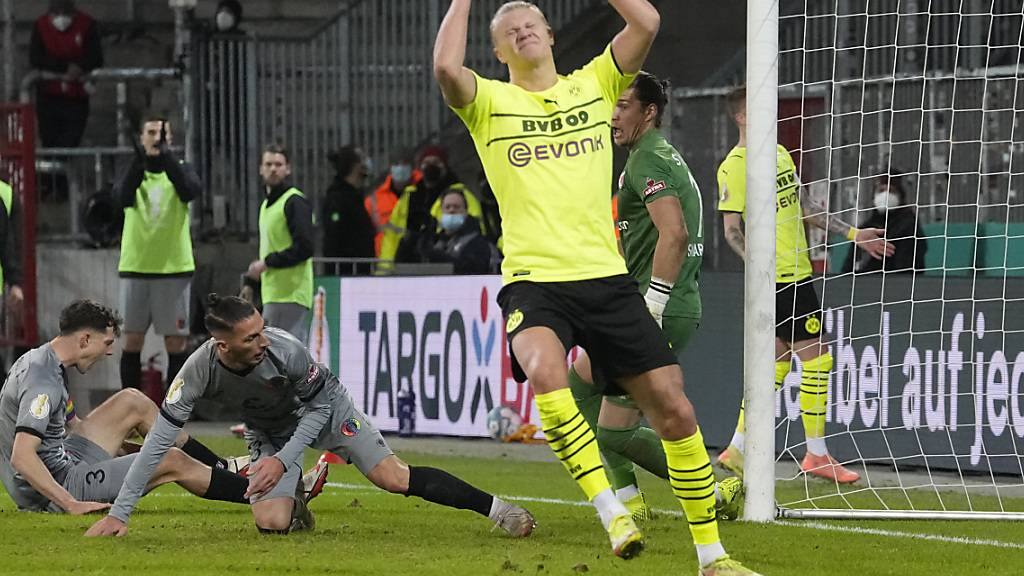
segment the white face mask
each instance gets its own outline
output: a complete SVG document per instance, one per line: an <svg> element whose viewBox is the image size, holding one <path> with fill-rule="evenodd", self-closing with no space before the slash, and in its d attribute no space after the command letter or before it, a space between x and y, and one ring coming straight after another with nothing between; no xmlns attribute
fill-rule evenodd
<svg viewBox="0 0 1024 576"><path fill-rule="evenodd" d="M231 12L225 11L221 11L216 14L215 21L218 31L227 31L232 29L235 25L235 17Z"/></svg>
<svg viewBox="0 0 1024 576"><path fill-rule="evenodd" d="M70 26L72 22L72 18L70 15L62 14L59 14L51 16L51 21L53 25L58 31L63 32L67 30Z"/></svg>
<svg viewBox="0 0 1024 576"><path fill-rule="evenodd" d="M877 211L884 214L888 209L892 209L899 206L899 196L890 192L879 192L874 197L874 206Z"/></svg>

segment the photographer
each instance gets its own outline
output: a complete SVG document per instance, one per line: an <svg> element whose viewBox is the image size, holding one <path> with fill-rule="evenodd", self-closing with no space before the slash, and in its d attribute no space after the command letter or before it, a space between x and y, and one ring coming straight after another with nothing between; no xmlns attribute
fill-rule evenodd
<svg viewBox="0 0 1024 576"><path fill-rule="evenodd" d="M124 226L122 234L119 273L122 279L120 309L124 317L125 339L120 368L123 388L139 388L141 379L141 353L147 328L152 323L156 332L163 336L168 354L167 378L168 382L176 375L187 357L186 349L191 278L195 268L190 233L188 203L200 194L202 184L194 168L176 158L169 148L172 143L170 125L164 116L150 115L143 118L135 159L113 187L114 199L124 211Z"/></svg>

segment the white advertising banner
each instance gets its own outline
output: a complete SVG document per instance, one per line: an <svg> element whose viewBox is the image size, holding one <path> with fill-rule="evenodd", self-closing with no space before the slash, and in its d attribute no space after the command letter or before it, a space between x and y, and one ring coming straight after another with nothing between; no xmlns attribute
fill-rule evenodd
<svg viewBox="0 0 1024 576"><path fill-rule="evenodd" d="M337 351L339 376L358 407L383 431L397 431L399 426L397 404L398 390L411 390L415 395L417 433L462 436L487 436L486 415L493 406L508 404L528 421L538 423L532 395L527 384L517 384L512 377L503 320L495 298L501 287L499 276L454 276L449 277L387 277L345 278L340 284L340 326Z"/></svg>

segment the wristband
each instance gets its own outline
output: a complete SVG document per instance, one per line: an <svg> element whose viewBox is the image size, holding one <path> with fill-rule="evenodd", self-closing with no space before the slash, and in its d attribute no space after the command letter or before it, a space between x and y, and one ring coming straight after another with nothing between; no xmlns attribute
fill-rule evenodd
<svg viewBox="0 0 1024 576"><path fill-rule="evenodd" d="M646 300L659 304L662 306L666 305L670 297L674 283L666 281L657 277L652 277L645 295Z"/></svg>
<svg viewBox="0 0 1024 576"><path fill-rule="evenodd" d="M851 226L846 236L849 241L855 241L856 237L860 230L858 228Z"/></svg>

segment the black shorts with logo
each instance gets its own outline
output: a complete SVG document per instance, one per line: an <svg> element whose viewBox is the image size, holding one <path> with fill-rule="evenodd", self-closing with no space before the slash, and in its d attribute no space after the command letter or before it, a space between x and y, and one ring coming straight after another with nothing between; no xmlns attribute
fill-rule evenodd
<svg viewBox="0 0 1024 576"><path fill-rule="evenodd" d="M648 311L636 281L626 274L603 278L577 281L543 283L520 281L506 285L499 293L497 299L505 318L514 378L519 382L526 381L526 376L512 351L512 341L518 333L530 327L543 326L553 330L567 351L577 344L589 353L595 381L605 395L621 395L625 393L617 384L620 378L638 375L660 367L675 364L676 360L663 333Z"/></svg>
<svg viewBox="0 0 1024 576"><path fill-rule="evenodd" d="M813 277L791 283L776 283L776 336L783 341L790 344L797 342L819 338L822 329L821 314L821 303L815 290Z"/></svg>

